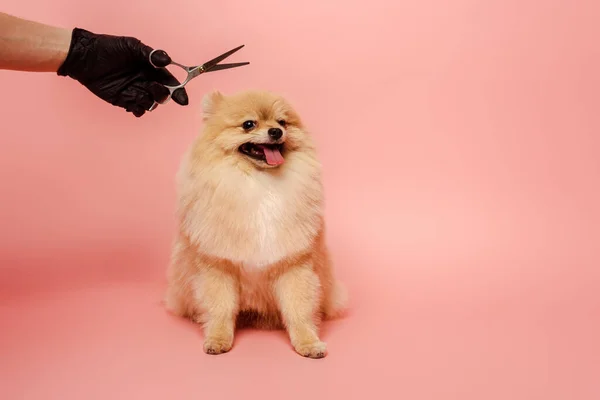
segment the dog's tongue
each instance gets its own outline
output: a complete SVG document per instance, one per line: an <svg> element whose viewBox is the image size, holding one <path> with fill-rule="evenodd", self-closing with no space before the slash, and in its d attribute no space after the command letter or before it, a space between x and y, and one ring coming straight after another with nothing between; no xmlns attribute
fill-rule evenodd
<svg viewBox="0 0 600 400"><path fill-rule="evenodd" d="M284 159L279 150L277 149L272 149L266 146L260 146L265 154L266 160L269 165L275 166L280 165L284 163Z"/></svg>

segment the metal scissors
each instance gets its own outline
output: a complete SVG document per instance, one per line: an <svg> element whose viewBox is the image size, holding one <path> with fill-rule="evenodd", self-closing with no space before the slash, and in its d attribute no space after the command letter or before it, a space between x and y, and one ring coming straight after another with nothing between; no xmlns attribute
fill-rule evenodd
<svg viewBox="0 0 600 400"><path fill-rule="evenodd" d="M218 63L244 47L244 45L241 45L201 65L191 67L172 61L171 64L181 68L187 72L187 77L183 82L176 86L164 85L169 91L169 94L166 99L159 103L155 101L153 105L149 109L150 112L155 109L159 104L164 104L169 101L176 90L183 88L193 79L204 73L233 68L248 65L250 62L245 62L222 64ZM156 52L161 50L156 49L151 52L149 56L149 60L152 66L156 68L167 68L165 67L159 67L154 64L152 60L152 55Z"/></svg>

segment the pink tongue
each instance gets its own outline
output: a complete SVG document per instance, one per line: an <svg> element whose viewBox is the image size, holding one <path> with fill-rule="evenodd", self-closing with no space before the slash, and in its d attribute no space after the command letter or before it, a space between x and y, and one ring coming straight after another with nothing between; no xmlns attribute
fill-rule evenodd
<svg viewBox="0 0 600 400"><path fill-rule="evenodd" d="M263 150L268 164L274 166L280 165L284 163L284 159L279 150L277 149L272 149L265 146L260 146Z"/></svg>

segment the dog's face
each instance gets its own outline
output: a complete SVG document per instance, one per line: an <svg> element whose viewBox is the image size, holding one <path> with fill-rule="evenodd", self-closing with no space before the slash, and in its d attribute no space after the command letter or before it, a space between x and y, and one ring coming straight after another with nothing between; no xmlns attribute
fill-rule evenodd
<svg viewBox="0 0 600 400"><path fill-rule="evenodd" d="M256 91L250 91L231 96L225 96L218 92L211 93L205 97L203 108L206 127L205 132L214 145L218 146L227 156L237 157L239 161L250 164L259 169L277 168L286 162L286 157L299 150L306 144L307 138L299 117L289 104L281 97L268 92Z"/></svg>

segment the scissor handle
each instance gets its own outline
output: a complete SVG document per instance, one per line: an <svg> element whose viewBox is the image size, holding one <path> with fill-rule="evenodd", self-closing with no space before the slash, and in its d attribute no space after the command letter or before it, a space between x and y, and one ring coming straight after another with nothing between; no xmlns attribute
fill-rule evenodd
<svg viewBox="0 0 600 400"><path fill-rule="evenodd" d="M149 62L154 68L158 69L163 68L172 63L172 61L169 63L165 65L161 66L157 65L152 59L154 54L158 52L162 52L163 53L170 59L165 51L161 49L155 49L151 51L148 57Z"/></svg>
<svg viewBox="0 0 600 400"><path fill-rule="evenodd" d="M178 63L174 61L167 65L162 67L158 66L152 61L152 57L154 53L160 51L164 51L159 49L155 49L150 53L149 57L149 61L151 65L155 68L160 69L167 69L166 67L169 65L174 65L178 67L183 69L187 74L186 79L178 85L162 85L169 90L169 95L161 102L156 102L159 104L166 104L172 97L173 93L177 90L185 87L189 81L199 75L203 71L202 67L191 67Z"/></svg>

